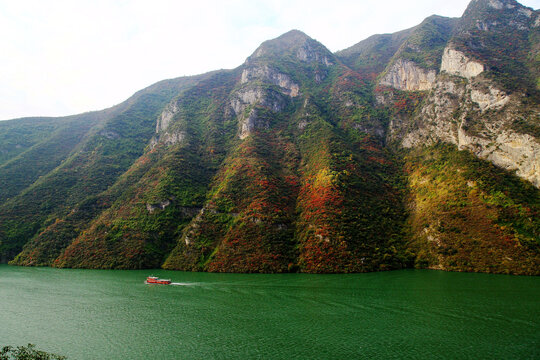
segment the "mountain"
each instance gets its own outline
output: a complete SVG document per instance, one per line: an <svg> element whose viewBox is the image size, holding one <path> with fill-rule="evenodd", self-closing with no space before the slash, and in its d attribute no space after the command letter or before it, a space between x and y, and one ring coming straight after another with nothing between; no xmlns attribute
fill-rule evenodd
<svg viewBox="0 0 540 360"><path fill-rule="evenodd" d="M473 0L461 18L429 17L416 27L393 34L375 35L335 54L297 29L262 44L239 68L161 82L141 91L123 103L106 110L62 118L18 119L0 123L0 209L0 258L14 265L130 269L162 267L169 269L224 272L363 272L413 267L460 271L540 275L540 260L539 61L540 13L511 0Z"/></svg>
<svg viewBox="0 0 540 360"><path fill-rule="evenodd" d="M425 19L422 23L415 27L392 34L386 34L374 35L347 49L342 50L335 53L343 62L356 71L377 76L390 64L394 65L396 61L400 59L412 61L425 68L434 69L438 68L443 49L452 33L459 19L449 18L434 15Z"/></svg>

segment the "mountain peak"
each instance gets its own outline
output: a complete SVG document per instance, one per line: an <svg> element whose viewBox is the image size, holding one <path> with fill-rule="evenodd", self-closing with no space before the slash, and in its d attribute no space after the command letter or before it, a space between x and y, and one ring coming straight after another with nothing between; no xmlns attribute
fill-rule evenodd
<svg viewBox="0 0 540 360"><path fill-rule="evenodd" d="M335 63L334 55L323 45L299 30L293 29L276 38L263 42L247 60L246 62L254 61L256 59L261 59L282 58L288 56L292 56L304 62L310 62L314 61L323 63L327 65Z"/></svg>
<svg viewBox="0 0 540 360"><path fill-rule="evenodd" d="M293 29L283 34L274 40L279 40L292 43L308 41L306 40L312 40L308 35L301 31L296 29Z"/></svg>
<svg viewBox="0 0 540 360"><path fill-rule="evenodd" d="M469 4L462 17L477 16L481 16L487 12L499 11L503 11L518 12L522 15L529 16L529 12L533 11L529 7L524 6L515 0L472 0Z"/></svg>
<svg viewBox="0 0 540 360"><path fill-rule="evenodd" d="M523 32L537 26L539 17L534 9L527 7L514 0L472 0L467 7L459 21L457 28L457 33L461 32L480 31L498 32L506 35L510 35L517 31Z"/></svg>
<svg viewBox="0 0 540 360"><path fill-rule="evenodd" d="M273 53L277 53L290 51L302 46L308 42L316 42L307 35L301 31L294 29L283 34L276 38L264 41L254 53L253 56L258 57L263 54Z"/></svg>
<svg viewBox="0 0 540 360"><path fill-rule="evenodd" d="M461 20L432 16L413 28L396 33L374 36L337 55L298 29L262 43L246 63L234 69L158 83L108 111L69 117L0 124L0 261L18 265L118 269L162 268L193 271L350 273L416 267L446 270L540 275L540 196L538 107L540 103L538 52L539 13L510 0L473 0Z"/></svg>

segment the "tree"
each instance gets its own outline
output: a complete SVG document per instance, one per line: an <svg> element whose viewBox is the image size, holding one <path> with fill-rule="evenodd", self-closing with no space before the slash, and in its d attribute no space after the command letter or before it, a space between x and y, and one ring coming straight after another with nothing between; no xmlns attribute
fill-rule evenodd
<svg viewBox="0 0 540 360"><path fill-rule="evenodd" d="M26 346L19 346L15 348L11 346L4 346L0 352L0 360L65 360L66 357L50 353L45 352L40 350L37 350L33 344L29 344Z"/></svg>

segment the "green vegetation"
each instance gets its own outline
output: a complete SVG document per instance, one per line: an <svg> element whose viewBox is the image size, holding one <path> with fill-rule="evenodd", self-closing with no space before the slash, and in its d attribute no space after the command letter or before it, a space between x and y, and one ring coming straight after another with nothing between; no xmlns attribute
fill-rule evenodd
<svg viewBox="0 0 540 360"><path fill-rule="evenodd" d="M440 61L444 50L452 34L453 30L457 23L457 19L438 16L435 15L428 18L415 28L396 54L394 56L395 59L402 58L410 60L421 67L428 69L433 69L438 70L440 66Z"/></svg>
<svg viewBox="0 0 540 360"><path fill-rule="evenodd" d="M292 260L292 244L291 219L294 212L294 182L283 160L287 158L287 144L282 144L277 138L267 136L254 136L247 139L226 159L222 168L215 179L205 210L187 230L185 236L165 264L165 268L180 268L188 270L202 270L236 272L281 272L287 270L287 266ZM182 261L184 257L193 260L189 263Z"/></svg>
<svg viewBox="0 0 540 360"><path fill-rule="evenodd" d="M403 231L404 214L399 187L398 169L387 152L386 154L379 145L368 137L355 141L337 133L324 123L312 124L310 135L322 140L306 142L306 137L300 147L305 155L305 164L302 170L303 179L296 204L300 213L297 225L300 247L300 269L309 272L354 272L384 270L406 267L410 260L403 250L404 237Z"/></svg>
<svg viewBox="0 0 540 360"><path fill-rule="evenodd" d="M136 268L159 267L170 250L183 227L200 208L206 192L210 174L204 164L200 162L201 154L196 154L188 147L176 146L167 152L162 149L157 149L138 160L135 166L139 166L140 162L152 164L135 184L123 189L122 195L111 206L92 221L90 227L73 242L54 263L55 266L69 267L116 268Z"/></svg>
<svg viewBox="0 0 540 360"><path fill-rule="evenodd" d="M29 141L30 136L42 137L18 155L13 157L0 166L0 182L3 186L0 196L0 203L16 195L22 190L34 183L39 177L47 174L61 164L82 140L89 130L99 122L99 116L89 113L68 118L57 121L51 120L51 127L37 125L35 129L28 125L28 129L23 128L25 137L19 136L11 131L7 131L10 137L6 138L8 145L17 141L16 149L20 142ZM43 128L47 129L46 133Z"/></svg>
<svg viewBox="0 0 540 360"><path fill-rule="evenodd" d="M339 51L335 54L347 65L367 78L373 80L396 60L400 58L407 59L426 69L434 69L438 70L443 50L451 36L458 19L432 16L426 19L418 26L392 34L375 35L347 49Z"/></svg>
<svg viewBox="0 0 540 360"><path fill-rule="evenodd" d="M373 79L381 72L382 72L390 60L415 28L411 28L403 31L392 34L388 34L374 35L356 44L351 47L337 52L336 54L346 65L362 74L372 74L368 76Z"/></svg>
<svg viewBox="0 0 540 360"><path fill-rule="evenodd" d="M405 168L408 179L412 212L410 219L411 242L410 247L416 254L416 265L420 267L438 268L448 270L540 275L540 191L527 182L482 160L475 157L467 151L457 151L454 146L442 144L408 152L405 157Z"/></svg>
<svg viewBox="0 0 540 360"><path fill-rule="evenodd" d="M106 111L103 121L89 130L89 134L77 145L77 150L64 159L61 164L26 188L17 195L0 205L0 259L13 259L21 250L24 244L60 219L66 216L88 197L97 195L108 188L141 155L154 130L157 117L163 106L187 84L192 84L191 78L180 78L159 83L136 94L110 113ZM33 159L22 157L13 160L13 166L19 167L18 173L35 172L28 162ZM55 151L58 147L53 145L51 151Z"/></svg>
<svg viewBox="0 0 540 360"><path fill-rule="evenodd" d="M536 86L538 75L538 59L534 59L534 52L538 47L538 29L528 30L535 16L528 17L514 8L496 9L489 5L487 1L477 1L470 4L460 21L457 34L452 38L452 43L460 50L470 55L474 58L487 65L488 76L508 91L524 93L530 98L537 102L540 98L540 93Z"/></svg>
<svg viewBox="0 0 540 360"><path fill-rule="evenodd" d="M41 142L65 124L69 122L69 118L24 118L0 122L0 166L9 160L26 151L33 146Z"/></svg>
<svg viewBox="0 0 540 360"><path fill-rule="evenodd" d="M15 348L11 346L4 346L0 352L0 360L62 360L67 359L66 357L50 353L45 352L40 350L37 350L33 344L29 344L26 346L18 346Z"/></svg>
<svg viewBox="0 0 540 360"><path fill-rule="evenodd" d="M203 211L185 230L163 267L170 269L239 272L273 272L296 271L327 273L383 270L407 266L412 260L403 254L403 225L405 220L399 190L387 185L398 180L399 169L382 149L379 141L365 132L374 132L383 127L386 121L385 113L373 108L372 83L345 68L336 65L325 71L327 75L319 85L313 79L317 65L293 62L294 53L285 53L280 69L302 84L307 102L294 102L279 114L257 107L259 116L267 116L271 129L257 131L232 149L214 180ZM253 60L259 62L275 61L270 52L266 58ZM345 104L353 102L359 106L353 107Z"/></svg>
<svg viewBox="0 0 540 360"><path fill-rule="evenodd" d="M456 26L456 20L432 16L416 27L396 34L375 36L335 55L321 44L296 30L262 44L242 67L158 83L134 95L131 99L109 110L61 119L39 120L34 128L24 119L19 130L13 121L5 127L12 137L1 137L0 179L5 185L0 192L0 259L17 265L117 269L163 268L196 271L233 272L300 272L321 273L379 271L416 266L449 270L523 274L539 274L539 190L515 176L450 145L437 145L405 150L395 148L406 132L422 126L424 120L428 92L403 91L376 85L377 75L398 58L408 58L424 68L437 69L443 49L449 40L470 48L467 36L484 37L487 43L499 41L500 31L490 35L473 33L467 15ZM512 104L512 120L505 127L538 137L536 97L523 97L522 103ZM484 113L460 107L451 121L466 117L462 129L480 136L483 123L497 117L494 109ZM515 64L529 66L523 59L525 47L530 53L535 40L517 36L517 63L508 64L503 58L489 59L489 76L496 76L497 61L503 60L500 71L515 77ZM169 125L156 134L156 123L166 107ZM473 46L470 53L476 59L485 50ZM492 12L483 8L475 12L483 16ZM514 84L530 89L528 81Z"/></svg>

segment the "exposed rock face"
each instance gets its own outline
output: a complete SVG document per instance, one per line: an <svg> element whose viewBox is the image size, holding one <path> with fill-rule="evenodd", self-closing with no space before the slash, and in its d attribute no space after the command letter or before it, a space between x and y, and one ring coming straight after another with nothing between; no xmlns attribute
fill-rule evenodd
<svg viewBox="0 0 540 360"><path fill-rule="evenodd" d="M244 63L239 85L230 98L230 113L237 117L239 126L238 135L242 140L258 129L269 129L270 123L267 110L275 113L283 111L290 104L292 99L301 96L299 81L294 75L300 72L310 77L317 83L321 83L328 75L328 67L336 65L336 59L331 52L322 45L298 30L293 30L275 39L264 42ZM285 66L278 70L273 61L280 61L284 56L287 63L294 62L293 58L300 60L293 68ZM304 63L317 64L306 69Z"/></svg>
<svg viewBox="0 0 540 360"><path fill-rule="evenodd" d="M178 105L176 100L174 100L168 104L162 112L159 117L156 126L156 134L151 140L149 145L151 149L155 148L159 143L169 146L184 142L186 138L186 133L178 129L171 129L170 126L175 118L179 111Z"/></svg>
<svg viewBox="0 0 540 360"><path fill-rule="evenodd" d="M481 112L489 109L499 109L509 102L509 97L503 92L499 90L489 86L489 92L487 93L480 91L475 89L471 90L471 100L479 105Z"/></svg>
<svg viewBox="0 0 540 360"><path fill-rule="evenodd" d="M148 203L146 204L146 208L149 213L153 213L157 210L163 210L169 206L170 206L172 202L175 199L171 200L168 199L157 203ZM191 218L197 215L202 209L201 207L179 207L180 212L183 218Z"/></svg>
<svg viewBox="0 0 540 360"><path fill-rule="evenodd" d="M165 131L168 127L171 122L178 111L179 110L176 101L172 101L172 102L168 104L161 114L157 122L156 127L156 133L159 133Z"/></svg>
<svg viewBox="0 0 540 360"><path fill-rule="evenodd" d="M241 140L252 134L253 131L257 129L269 129L269 124L267 120L262 118L258 116L257 109L252 109L247 117L242 119L240 126L240 132L239 136Z"/></svg>
<svg viewBox="0 0 540 360"><path fill-rule="evenodd" d="M241 90L237 92L231 100L230 104L233 110L236 115L240 115L248 105L252 105L260 101L264 98L264 90L261 88L247 88Z"/></svg>
<svg viewBox="0 0 540 360"><path fill-rule="evenodd" d="M501 1L497 0L490 0L489 3L489 5L493 8L500 10L504 8L504 4Z"/></svg>
<svg viewBox="0 0 540 360"><path fill-rule="evenodd" d="M505 8L508 9L512 9L516 7L517 6L513 4L513 1L503 0L489 0L488 5L493 8L499 10L501 10ZM474 0L477 1L479 0Z"/></svg>
<svg viewBox="0 0 540 360"><path fill-rule="evenodd" d="M248 86L236 92L230 102L231 107L236 115L242 115L247 106L258 104L275 112L281 111L287 103L286 98L281 94L275 91L257 86Z"/></svg>
<svg viewBox="0 0 540 360"><path fill-rule="evenodd" d="M380 126L374 126L358 124L354 124L352 127L362 133L366 133L377 137L382 138L385 136L385 129Z"/></svg>
<svg viewBox="0 0 540 360"><path fill-rule="evenodd" d="M412 91L422 91L431 89L436 79L436 74L435 70L427 70L421 68L411 61L403 59L398 59L390 69L379 82L382 85L390 86L397 89Z"/></svg>
<svg viewBox="0 0 540 360"><path fill-rule="evenodd" d="M453 49L449 47L444 49L441 65L441 72L445 71L450 74L461 76L469 79L474 77L478 75L484 71L484 67L481 63L471 60L461 52Z"/></svg>
<svg viewBox="0 0 540 360"><path fill-rule="evenodd" d="M190 224L184 231L183 237L183 241L186 245L190 245L191 241L191 237L195 236L196 231L200 228L200 226L203 221L203 217L207 209L203 207L204 208L199 208L197 212L194 214L194 218Z"/></svg>
<svg viewBox="0 0 540 360"><path fill-rule="evenodd" d="M525 8L520 8L518 11L522 14L529 18L533 15L533 11L529 9Z"/></svg>
<svg viewBox="0 0 540 360"><path fill-rule="evenodd" d="M442 55L440 72L429 94L420 108L409 118L398 118L392 119L388 133L390 137L397 138L404 147L414 147L441 141L455 144L460 149L467 149L480 158L485 159L502 168L513 171L519 176L540 187L540 162L539 157L540 143L533 133L513 125L522 118L531 123L538 114L533 107L522 104L521 99L525 94L514 91L504 92L499 86L506 86L479 75L492 67L492 62L497 58L487 57L484 64L474 60L464 47L470 46L472 53L489 51L493 45L486 41L471 41L471 36L481 30L486 37L497 36L501 37L504 32L526 31L535 26L536 12L524 7L512 0L475 0L471 7L475 12L464 24L460 34L455 35L457 40L446 45ZM386 84L401 89L398 76L388 76L384 78ZM378 101L385 103L389 102L380 95ZM498 18L497 13L504 14ZM456 44L460 44L459 51Z"/></svg>
<svg viewBox="0 0 540 360"><path fill-rule="evenodd" d="M524 179L529 181L537 187L540 187L540 145L535 138L527 134L522 134L510 132L503 132L490 139L473 135L469 133L460 126L455 133L454 126L448 123L444 123L439 126L428 126L421 130L409 134L402 140L402 145L407 148L427 144L431 144L440 140L447 142L456 144L460 150L468 149L482 159L488 160L500 167L510 171L515 170L517 175Z"/></svg>
<svg viewBox="0 0 540 360"><path fill-rule="evenodd" d="M317 62L329 66L333 65L333 63L328 56L321 54L313 48L309 42L305 42L303 46L298 49L296 54L298 59L305 62Z"/></svg>
<svg viewBox="0 0 540 360"><path fill-rule="evenodd" d="M159 203L151 204L147 203L146 206L147 211L151 213L158 209L164 210L165 208L171 204L170 200L166 200L164 201Z"/></svg>
<svg viewBox="0 0 540 360"><path fill-rule="evenodd" d="M520 31L528 30L530 26L530 20L534 13L534 11L526 7L522 6L516 2L511 0L491 0L486 4L491 8L499 11L502 13L506 12L508 14L508 10L512 10L512 18L505 21L493 16L485 16L482 20L478 19L476 20L478 29L489 31L504 31L505 27L508 31L508 26L518 29Z"/></svg>
<svg viewBox="0 0 540 360"><path fill-rule="evenodd" d="M468 149L474 153L479 157L490 161L500 167L509 170L516 170L517 175L533 183L536 187L540 187L540 144L531 135L504 131L500 132L493 141L469 135L461 127L458 132L458 145L459 149Z"/></svg>
<svg viewBox="0 0 540 360"><path fill-rule="evenodd" d="M401 133L401 145L407 148L429 144L441 141L455 144L460 149L468 149L480 158L488 160L498 166L511 171L515 170L517 175L540 187L540 145L539 140L528 134L522 134L509 130L509 126L519 113L518 109L519 103L487 81L473 80L468 83L441 73L419 114L413 120L418 126L413 130L403 130L407 121L393 119L390 125L389 134L394 137ZM495 111L486 118L484 114L487 110Z"/></svg>
<svg viewBox="0 0 540 360"><path fill-rule="evenodd" d="M108 139L116 139L120 138L120 136L117 132L108 130L104 130L100 132L100 136L101 135ZM17 146L21 147L18 145L17 145Z"/></svg>
<svg viewBox="0 0 540 360"><path fill-rule="evenodd" d="M261 65L255 62L243 70L241 77L240 84L243 86L233 94L230 101L230 105L234 113L239 118L239 138L244 139L257 129L269 129L269 121L260 116L257 107L261 107L276 112L282 111L289 102L291 98L299 96L299 85L293 81L289 75L280 72L265 64Z"/></svg>
<svg viewBox="0 0 540 360"><path fill-rule="evenodd" d="M244 86L234 93L230 102L231 107L236 115L241 115L247 106L257 104L267 108L275 112L281 111L287 103L285 96L290 97L295 97L299 95L299 85L292 81L289 75L281 73L267 65L255 65L246 68L243 70L240 83ZM275 90L260 84L273 85L279 88Z"/></svg>
<svg viewBox="0 0 540 360"><path fill-rule="evenodd" d="M182 131L175 131L177 132L168 133L168 132L164 134L160 137L160 141L167 145L174 145L180 143L182 143L186 138L186 133Z"/></svg>
<svg viewBox="0 0 540 360"><path fill-rule="evenodd" d="M259 67L252 67L244 69L242 73L241 80L242 84L252 81L260 80L262 82L271 84L279 86L284 94L289 96L294 97L298 96L299 92L299 85L293 82L289 76L285 74L280 73L266 65Z"/></svg>
<svg viewBox="0 0 540 360"><path fill-rule="evenodd" d="M323 45L312 39L302 32L297 30L292 30L275 39L264 42L252 55L247 62L267 56L281 56L281 54L288 53L294 56L301 61L311 63L316 62L328 66L334 65L335 63L333 56Z"/></svg>

